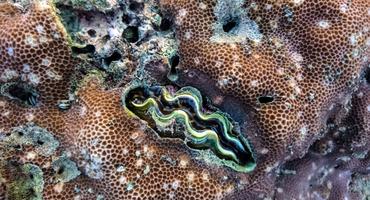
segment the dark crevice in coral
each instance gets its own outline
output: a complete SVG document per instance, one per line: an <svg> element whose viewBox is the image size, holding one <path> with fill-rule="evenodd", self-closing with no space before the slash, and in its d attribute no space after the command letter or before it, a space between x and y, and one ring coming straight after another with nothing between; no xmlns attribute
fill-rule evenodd
<svg viewBox="0 0 370 200"><path fill-rule="evenodd" d="M370 84L370 68L368 68L365 72L365 76L364 76L367 83Z"/></svg>
<svg viewBox="0 0 370 200"><path fill-rule="evenodd" d="M39 145L43 145L44 143L45 142L41 140L37 140L37 144Z"/></svg>
<svg viewBox="0 0 370 200"><path fill-rule="evenodd" d="M139 31L137 26L128 26L123 32L122 37L126 40L131 43L136 43L139 39Z"/></svg>
<svg viewBox="0 0 370 200"><path fill-rule="evenodd" d="M104 35L106 36L102 37L102 42L103 40L105 44L107 42L111 39L110 35Z"/></svg>
<svg viewBox="0 0 370 200"><path fill-rule="evenodd" d="M28 192L29 196L32 197L36 197L37 196L35 190L32 188L30 188ZM31 179L32 181L32 178Z"/></svg>
<svg viewBox="0 0 370 200"><path fill-rule="evenodd" d="M93 45L87 44L89 45L87 45L84 47L77 47L73 46L72 48L72 52L75 54L89 54L87 53L94 54L95 52L95 46Z"/></svg>
<svg viewBox="0 0 370 200"><path fill-rule="evenodd" d="M178 54L173 55L170 59L170 62L171 70L176 68L178 65L180 61L180 58Z"/></svg>
<svg viewBox="0 0 370 200"><path fill-rule="evenodd" d="M265 104L273 102L275 99L273 96L262 96L258 97L258 102L262 104Z"/></svg>
<svg viewBox="0 0 370 200"><path fill-rule="evenodd" d="M17 150L21 151L22 150L22 146L20 145L12 145L12 149L13 147L16 151Z"/></svg>
<svg viewBox="0 0 370 200"><path fill-rule="evenodd" d="M63 166L61 167L57 170L57 174L63 174L64 170L64 167Z"/></svg>
<svg viewBox="0 0 370 200"><path fill-rule="evenodd" d="M178 77L177 67L180 61L180 58L178 54L176 54L169 58L170 70L168 76L168 77L170 80L171 81L175 81L179 78Z"/></svg>
<svg viewBox="0 0 370 200"><path fill-rule="evenodd" d="M160 24L159 29L162 31L166 31L170 30L172 26L172 22L169 18L165 17L163 17Z"/></svg>
<svg viewBox="0 0 370 200"><path fill-rule="evenodd" d="M122 16L122 22L126 23L124 24L129 24L131 21L131 17L129 15L125 14Z"/></svg>
<svg viewBox="0 0 370 200"><path fill-rule="evenodd" d="M117 61L121 59L122 57L122 55L118 52L116 51L114 52L108 57L104 59L104 63L107 67L108 66L114 61Z"/></svg>
<svg viewBox="0 0 370 200"><path fill-rule="evenodd" d="M24 134L24 133L20 131L18 131L17 133L21 138Z"/></svg>
<svg viewBox="0 0 370 200"><path fill-rule="evenodd" d="M142 3L140 3L135 1L129 4L129 9L132 11L140 11L144 8L144 4Z"/></svg>
<svg viewBox="0 0 370 200"><path fill-rule="evenodd" d="M228 33L229 32L237 26L237 23L235 19L231 19L227 21L225 22L227 23L223 24L223 30Z"/></svg>
<svg viewBox="0 0 370 200"><path fill-rule="evenodd" d="M38 102L38 95L33 89L28 86L24 84L18 83L17 83L9 86L8 87L6 90L9 96L15 99L19 100L24 103L31 106L36 106Z"/></svg>

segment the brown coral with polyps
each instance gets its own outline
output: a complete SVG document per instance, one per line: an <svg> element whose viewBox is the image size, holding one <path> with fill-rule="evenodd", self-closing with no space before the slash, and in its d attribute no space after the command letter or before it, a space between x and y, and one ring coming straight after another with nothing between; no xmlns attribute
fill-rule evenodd
<svg viewBox="0 0 370 200"><path fill-rule="evenodd" d="M370 116L369 108L370 102L370 95L369 84L364 81L360 84L358 91L353 94L351 111L343 112L345 116L341 122L333 124L326 136L315 143L304 157L287 163L280 171L276 186L275 199L291 199L297 197L305 199L315 199L319 198L328 199L363 199L368 197L368 188L366 179L368 178L370 158L369 152L369 138L370 130L368 129Z"/></svg>
<svg viewBox="0 0 370 200"><path fill-rule="evenodd" d="M368 175L369 157L366 153L369 145L369 74L365 67L368 63L369 49L369 2L360 0L348 2L336 1L262 1L254 2L238 0L161 0L162 15L169 19L168 13L174 17L179 48L180 64L176 67L176 57L170 62L171 68L166 71L163 55L153 53L170 35L153 34L155 28L140 35L140 40L126 46L132 50L113 59L121 60L122 56L134 57L138 64L135 74L126 74L123 87L107 88L110 79L103 75L110 66L89 71L92 66L81 68L77 76L75 100L63 101L68 99L75 68L68 37L51 1L36 0L24 9L9 3L0 4L0 185L0 198L15 199L33 198L56 199L235 199L292 198L321 196L331 198L361 196L363 191L349 186L362 183ZM147 12L148 2L136 4L126 2L128 10ZM127 39L128 33L111 28L104 40L115 39L122 34ZM140 31L139 17L119 15ZM80 58L91 61L95 59L90 52ZM98 16L115 15L115 8L108 13ZM102 27L114 26L112 19ZM322 178L319 173L334 172ZM314 188L305 182L308 177ZM301 176L294 176L293 170L299 172ZM116 44L122 43L126 41L121 38ZM315 143L322 135L326 136ZM161 49L162 54L169 53Z"/></svg>
<svg viewBox="0 0 370 200"><path fill-rule="evenodd" d="M220 198L233 190L236 186L228 172L221 169L209 170L210 166L198 163L192 152L188 150L181 140L164 139L148 128L146 124L133 117L129 116L122 105L121 96L123 92L123 88L105 91L100 87L100 83L94 78L89 78L81 84L77 94L78 98L73 105L62 107L56 107L56 101L68 94L68 84L52 85L53 79L39 79L44 81L37 87L30 82L21 80L40 90L42 105L34 107L24 107L20 101L7 95L2 96L0 102L0 110L3 116L0 120L2 137L0 145L1 156L0 163L1 188L0 192L1 198L14 198L77 199L163 198L196 199L200 198L211 199ZM45 70L52 69L52 65L41 68L37 65L34 72L43 75ZM17 65L13 64L1 69L17 72ZM36 4L32 6L28 12L33 13L38 11L40 5ZM48 9L44 14L46 18L54 16L54 12ZM65 58L69 63L70 51L67 45ZM14 8L17 13L21 11L5 3L4 7ZM65 36L60 42L66 44ZM36 18L35 23L44 18ZM4 13L9 14L9 10L5 9ZM26 46L27 52L32 47ZM58 57L58 54L50 57ZM54 24L55 20L49 23ZM45 152L40 150L49 150ZM20 179L16 177L25 177Z"/></svg>
<svg viewBox="0 0 370 200"><path fill-rule="evenodd" d="M53 5L48 3L35 1L29 8L22 8L9 3L0 3L0 82L2 86L2 93L14 98L27 102L32 105L42 102L44 104L56 103L59 100L65 100L69 98L68 93L70 84L71 76L75 66L67 38L67 34L63 26L57 17ZM27 90L30 97L18 94L23 90Z"/></svg>
<svg viewBox="0 0 370 200"><path fill-rule="evenodd" d="M163 198L196 199L200 198L211 199L220 198L237 187L231 180L231 176L225 171L217 169L207 170L212 168L200 164L193 158L191 153L181 141L161 138L136 118L129 117L121 103L121 89L109 91L102 91L96 80L92 80L78 92L79 100L68 113L58 112L52 114L60 116L52 119L50 115L43 115L44 110L35 111L32 122L53 132L60 141L67 141L61 143L58 155L62 158L66 156L73 160L82 172L82 175L65 182L58 181L59 171L47 162L55 163L55 158L43 158L38 155L34 158L29 156L25 158L23 153L7 155L19 161L21 166L24 162L39 163L44 173L44 188L43 195L44 199L72 199L76 197L83 199L102 197L109 199L137 198ZM35 151L31 148L25 155ZM6 120L14 121L14 117ZM64 127L59 130L54 127Z"/></svg>
<svg viewBox="0 0 370 200"><path fill-rule="evenodd" d="M192 85L206 93L225 110L247 127L243 129L244 134L249 137L257 153L257 170L254 175L268 172L286 159L302 156L313 141L325 132L327 119L336 106L345 104L358 80L369 55L366 50L369 38L369 2L361 0L352 1L348 3L341 1L241 1L237 0L213 1L178 1L162 0L161 5L174 16L179 44L180 63L177 70L179 71L177 83L181 85ZM235 112L235 105L239 108L245 108L245 112Z"/></svg>

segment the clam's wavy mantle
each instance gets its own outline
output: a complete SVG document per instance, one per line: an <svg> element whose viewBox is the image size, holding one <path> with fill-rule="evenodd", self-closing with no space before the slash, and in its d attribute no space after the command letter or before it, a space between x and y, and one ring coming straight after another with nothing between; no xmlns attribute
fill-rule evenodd
<svg viewBox="0 0 370 200"><path fill-rule="evenodd" d="M138 87L129 91L124 98L125 107L131 112L140 118L148 122L150 126L158 132L161 137L178 137L184 139L185 143L192 149L210 149L221 159L221 163L239 172L252 172L256 166L256 161L253 154L252 149L246 138L243 137L236 129L235 123L224 113L212 107L204 105L201 93L196 89L192 87L184 87L175 92L172 87L167 88L164 86L157 86L145 87ZM172 127L180 128L184 129L183 134L178 136L165 130Z"/></svg>

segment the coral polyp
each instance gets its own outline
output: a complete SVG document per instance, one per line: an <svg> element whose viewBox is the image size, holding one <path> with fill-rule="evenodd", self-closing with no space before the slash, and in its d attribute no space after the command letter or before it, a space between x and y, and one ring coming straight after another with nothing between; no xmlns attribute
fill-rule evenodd
<svg viewBox="0 0 370 200"><path fill-rule="evenodd" d="M184 137L185 141L189 147L197 149L210 149L220 157L226 160L221 160L221 162L237 171L244 172L252 172L256 165L256 162L250 145L246 139L242 137L227 115L217 110L213 111L203 108L203 98L198 90L192 87L185 87L180 89L174 93L163 86L154 86L152 87L142 87L136 88L128 92L124 99L125 105L129 110L141 118L149 122L150 126L161 132L161 137L170 137L165 133L166 129L174 125L183 126L185 134L179 137Z"/></svg>

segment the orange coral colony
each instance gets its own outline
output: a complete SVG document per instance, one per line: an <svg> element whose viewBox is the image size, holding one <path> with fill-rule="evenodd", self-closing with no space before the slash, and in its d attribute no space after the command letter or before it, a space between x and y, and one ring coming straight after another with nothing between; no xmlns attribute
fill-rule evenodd
<svg viewBox="0 0 370 200"><path fill-rule="evenodd" d="M369 174L370 158L367 153L370 147L370 73L369 67L370 25L370 0L331 0L327 1L289 0L272 1L226 0L186 0L134 1L102 1L109 11L96 9L84 10L75 0L65 1L34 0L25 5L0 1L0 199L194 199L298 199L302 197L315 199L358 198L366 197L366 181ZM83 40L95 45L92 50L72 51L72 47ZM179 64L164 57L169 51L176 51ZM173 30L157 31L165 27L165 18L174 23ZM120 84L111 83L123 71L127 74ZM78 30L73 30L68 18L78 18ZM108 29L97 31L90 28L95 22ZM161 46L174 42L178 48L168 50ZM137 63L135 71L124 67ZM162 17L162 23L156 25L156 19ZM109 56L101 57L104 48ZM326 174L316 180L317 173Z"/></svg>

